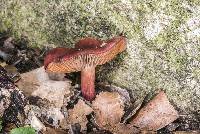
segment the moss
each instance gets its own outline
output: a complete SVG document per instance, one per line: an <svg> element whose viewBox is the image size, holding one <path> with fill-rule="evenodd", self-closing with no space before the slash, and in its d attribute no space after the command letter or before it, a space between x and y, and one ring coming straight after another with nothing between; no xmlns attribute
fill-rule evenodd
<svg viewBox="0 0 200 134"><path fill-rule="evenodd" d="M87 0L75 1L67 2L63 0L53 0L51 1L9 1L11 2L4 1L2 5L3 9L0 16L4 20L0 23L5 27L1 29L2 31L12 29L12 32L10 34L16 37L27 36L32 44L35 44L39 46L46 44L65 45L72 46L74 42L82 37L89 36L93 36L101 38L107 38L118 34L123 33L129 37L133 37L135 32L131 30L134 29L134 24L128 19L127 14L118 10L119 5L119 1L113 1L99 2Z"/></svg>

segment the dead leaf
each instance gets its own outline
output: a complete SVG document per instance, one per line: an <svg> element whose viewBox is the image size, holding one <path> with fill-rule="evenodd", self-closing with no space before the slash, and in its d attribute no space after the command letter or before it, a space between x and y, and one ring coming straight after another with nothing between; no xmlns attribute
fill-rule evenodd
<svg viewBox="0 0 200 134"><path fill-rule="evenodd" d="M200 132L200 131L175 131L177 132L173 132L173 134L199 134Z"/></svg>
<svg viewBox="0 0 200 134"><path fill-rule="evenodd" d="M42 130L46 130L46 128L42 122L35 116L33 110L32 112L32 116L30 122L31 128L32 126L35 130L39 131Z"/></svg>
<svg viewBox="0 0 200 134"><path fill-rule="evenodd" d="M124 125L126 124L117 123L119 124L115 124L114 126L107 128L108 129L114 134L139 134L140 132L140 130L139 129L135 127L130 125L131 124Z"/></svg>
<svg viewBox="0 0 200 134"><path fill-rule="evenodd" d="M162 128L172 122L178 118L178 113L170 103L166 95L162 90L158 95L153 98L145 107L141 109L131 123L133 126L137 126L138 127L142 130L157 130Z"/></svg>
<svg viewBox="0 0 200 134"><path fill-rule="evenodd" d="M57 128L53 128L47 127L46 131L42 131L42 134L67 134L67 132L63 130Z"/></svg>
<svg viewBox="0 0 200 134"><path fill-rule="evenodd" d="M138 99L130 106L129 107L125 112L122 118L123 123L127 122L127 120L129 120L132 116L133 118L133 114L134 116L138 110L139 110L141 106L143 101L144 101L144 97L141 97Z"/></svg>
<svg viewBox="0 0 200 134"><path fill-rule="evenodd" d="M88 121L87 120L86 115L88 115L94 110L91 107L86 104L85 103L83 100L79 100L77 104L75 105L73 109L68 110L69 114L69 116L67 120L70 124L72 124L79 123L81 126L81 130L86 130L86 125Z"/></svg>
<svg viewBox="0 0 200 134"><path fill-rule="evenodd" d="M2 131L6 132L10 132L12 129L17 128L16 124L12 123L7 123L6 125L5 123L4 130Z"/></svg>
<svg viewBox="0 0 200 134"><path fill-rule="evenodd" d="M26 105L25 110L26 118L27 116L26 124L31 124L31 126L32 126L37 129L37 128L41 128L41 124L38 124L38 121L36 121L34 116L36 116L42 122L51 126L56 127L56 128L60 126L61 122L63 122L64 119L65 121L65 117L64 113L61 112L61 109L56 107L50 103L49 102L48 100L44 99L35 98L37 99L32 102L33 101L29 101L29 103L33 103L34 104ZM37 127L38 125L40 127ZM35 125L36 127L34 127Z"/></svg>
<svg viewBox="0 0 200 134"><path fill-rule="evenodd" d="M117 86L112 84L102 83L97 83L99 89L102 91L117 92L119 93L122 99L126 105L130 105L130 104L132 100L130 100L134 98L130 98L130 96L128 90Z"/></svg>
<svg viewBox="0 0 200 134"><path fill-rule="evenodd" d="M124 105L123 101L120 96L117 92L102 92L98 95L97 95L96 99L93 101L92 106L94 110L95 114L96 121L99 126L101 127L114 126L114 125L119 123L124 113Z"/></svg>

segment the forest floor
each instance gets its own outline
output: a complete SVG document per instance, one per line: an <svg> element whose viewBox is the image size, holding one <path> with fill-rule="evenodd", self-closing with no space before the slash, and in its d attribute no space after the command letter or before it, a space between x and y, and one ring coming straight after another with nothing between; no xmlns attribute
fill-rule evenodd
<svg viewBox="0 0 200 134"><path fill-rule="evenodd" d="M117 133L116 130L111 131L102 125L95 116L95 112L99 113L90 107L96 104L87 101L83 98L80 92L80 77L79 73L74 73L63 76L67 79L71 81L70 89L71 87L73 90L73 92L63 106L61 106L62 113L66 112L69 114L77 114L76 120L80 115L88 117L84 119L82 118L78 121L81 123L74 123L75 117L68 115L72 119L66 124L70 124L70 126L62 125L65 127L59 127L62 126L51 122L55 120L50 118L47 119L47 115L38 117L38 118L45 127L45 131L41 130L37 131L40 133L55 133L62 134L70 132L74 134L83 133ZM46 54L51 48L46 47L40 48L32 48L28 47L28 41L25 37L18 40L14 39L6 34L0 34L0 66L4 68L8 77L15 83L18 83L21 79L23 73L26 73L39 68L43 66L43 61ZM180 115L175 121L171 122L164 127L156 131L151 131L143 130L139 133L155 133L166 134L171 133L178 134L199 133L200 127L200 120L198 117L198 113L194 113L193 115ZM118 90L118 87L113 86L109 85L105 83L96 83L97 94L99 94L103 91L107 91L112 92L113 88L114 87L116 91L122 94L125 94L125 99L128 94L129 102L133 102L137 101L132 98L129 91L124 91L127 89ZM25 122L26 119L21 120L23 121L11 121L4 119L4 116L0 117L3 122L2 127L2 133L7 133L12 129L18 127L29 124L30 123ZM143 106L142 102L141 105L134 106L134 108L129 108L133 105L123 105L123 118L119 116L116 120L119 118L121 123L130 123L131 117L130 117L133 113ZM37 103L39 105L45 104L44 100L40 98L36 100L28 95L28 91L25 91L19 87L18 88L23 91L28 101L27 105L31 105L31 103ZM82 107L83 112L88 112L88 114L79 113L75 110L77 106L79 111ZM118 114L108 115L111 116L118 116ZM24 119L28 118L25 113ZM119 127L115 128L120 132ZM0 93L0 102L2 97ZM114 104L118 103L118 99ZM1 116L5 113L0 113ZM120 111L120 107L118 111ZM42 108L38 109L41 110ZM100 96L97 97L100 98Z"/></svg>

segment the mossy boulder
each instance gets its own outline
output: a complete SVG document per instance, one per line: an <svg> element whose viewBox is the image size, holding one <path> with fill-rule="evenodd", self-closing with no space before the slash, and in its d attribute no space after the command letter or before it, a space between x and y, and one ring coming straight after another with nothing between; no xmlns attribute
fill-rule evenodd
<svg viewBox="0 0 200 134"><path fill-rule="evenodd" d="M116 35L122 34L127 37L127 51L118 56L119 57L113 61L99 68L97 77L100 81L105 80L134 91L135 95L139 98L148 94L153 95L156 90L161 89L165 90L172 103L182 112L192 113L200 110L200 44L200 5L198 0L152 0L148 1L134 0L83 0L76 1L76 0L69 1L63 0L36 0L38 1L24 0L18 1L12 0L8 1L4 0L0 4L0 32L6 32L17 38L25 36L29 39L29 44L33 46L43 46L48 45L72 47L76 41L83 37L90 36L102 39L107 39Z"/></svg>

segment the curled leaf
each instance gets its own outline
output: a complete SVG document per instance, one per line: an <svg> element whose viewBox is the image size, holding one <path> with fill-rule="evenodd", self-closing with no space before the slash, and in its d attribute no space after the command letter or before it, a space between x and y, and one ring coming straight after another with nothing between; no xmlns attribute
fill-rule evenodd
<svg viewBox="0 0 200 134"><path fill-rule="evenodd" d="M117 92L103 92L99 94L93 102L92 105L93 109L94 109L96 121L99 126L102 127L114 126L116 124L120 122L122 115L123 117L124 111L124 104L120 96Z"/></svg>
<svg viewBox="0 0 200 134"><path fill-rule="evenodd" d="M178 113L170 103L166 95L162 90L158 95L153 98L145 107L141 109L131 123L133 125L138 127L143 130L157 130L162 128L172 122L178 118Z"/></svg>

